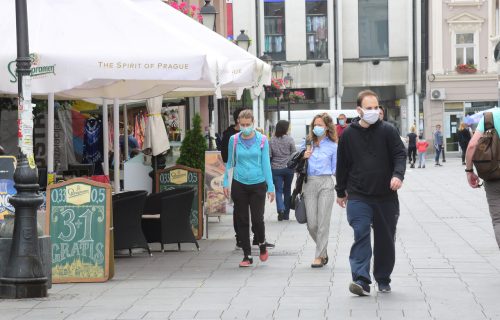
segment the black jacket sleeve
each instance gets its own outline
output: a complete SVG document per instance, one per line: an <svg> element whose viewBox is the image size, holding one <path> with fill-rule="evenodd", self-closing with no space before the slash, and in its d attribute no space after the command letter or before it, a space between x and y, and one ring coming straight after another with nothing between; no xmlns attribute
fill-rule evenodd
<svg viewBox="0 0 500 320"><path fill-rule="evenodd" d="M346 197L346 191L349 168L348 152L346 151L347 146L345 141L346 137L345 130L339 139L337 151L336 175L336 184L335 189L337 193L337 197L342 198Z"/></svg>
<svg viewBox="0 0 500 320"><path fill-rule="evenodd" d="M227 163L228 159L228 146L231 135L229 131L230 130L227 130L223 132L223 133L221 145L221 155L224 163Z"/></svg>
<svg viewBox="0 0 500 320"><path fill-rule="evenodd" d="M391 130L389 137L390 155L393 162L394 168L392 176L399 178L402 182L405 174L406 166L406 151L404 145L398 132L395 128L391 126L387 126L389 130Z"/></svg>

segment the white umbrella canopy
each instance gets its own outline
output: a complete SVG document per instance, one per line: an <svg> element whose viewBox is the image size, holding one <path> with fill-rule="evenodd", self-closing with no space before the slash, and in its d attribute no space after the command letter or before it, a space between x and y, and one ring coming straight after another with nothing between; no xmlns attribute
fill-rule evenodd
<svg viewBox="0 0 500 320"><path fill-rule="evenodd" d="M270 85L271 81L271 67L266 63L252 55L235 44L186 15L159 0L131 0L140 8L153 17L167 29L177 28L182 24L182 29L189 39L204 46L211 48L215 48L228 58L221 67L221 71L219 76L220 90L227 92L235 92L240 95L243 88L251 88L254 95L260 95L263 85ZM174 96L182 92L195 94L205 91L210 91L210 88L200 89L188 86L175 89ZM220 97L220 91L217 91L217 96Z"/></svg>
<svg viewBox="0 0 500 320"><path fill-rule="evenodd" d="M74 98L96 97L105 98L136 99L153 97L184 86L216 89L219 77L219 65L225 65L227 58L206 47L201 46L178 32L180 27L168 30L151 21L150 17L137 10L137 6L127 0L87 0L83 1L63 0L28 0L28 19L30 47L33 62L32 71L32 95L41 95L54 92L59 96ZM0 50L0 65L6 66L0 72L0 93L9 94L17 94L17 80L15 73L16 43L15 1L0 1L0 33L2 37L2 50Z"/></svg>

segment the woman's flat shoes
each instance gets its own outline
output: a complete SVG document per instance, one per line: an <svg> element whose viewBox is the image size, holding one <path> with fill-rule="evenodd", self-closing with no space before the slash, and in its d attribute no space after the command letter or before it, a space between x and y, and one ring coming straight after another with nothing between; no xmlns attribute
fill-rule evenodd
<svg viewBox="0 0 500 320"><path fill-rule="evenodd" d="M311 268L322 268L324 265L323 260L319 263L313 263L311 264Z"/></svg>

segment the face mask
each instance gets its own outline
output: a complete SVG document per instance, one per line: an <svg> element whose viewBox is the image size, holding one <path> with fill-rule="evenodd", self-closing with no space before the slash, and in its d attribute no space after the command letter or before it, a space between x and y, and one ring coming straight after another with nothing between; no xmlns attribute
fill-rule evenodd
<svg viewBox="0 0 500 320"><path fill-rule="evenodd" d="M363 109L363 114L362 119L369 124L374 124L379 118L379 110L367 110Z"/></svg>
<svg viewBox="0 0 500 320"><path fill-rule="evenodd" d="M339 120L339 125L343 126L344 124L345 126L345 120L341 119L343 120Z"/></svg>
<svg viewBox="0 0 500 320"><path fill-rule="evenodd" d="M318 137L320 137L324 135L325 131L325 129L323 127L319 126L315 126L313 130L313 133Z"/></svg>
<svg viewBox="0 0 500 320"><path fill-rule="evenodd" d="M241 127L241 131L243 135L248 136L253 132L253 126L249 126L247 127Z"/></svg>

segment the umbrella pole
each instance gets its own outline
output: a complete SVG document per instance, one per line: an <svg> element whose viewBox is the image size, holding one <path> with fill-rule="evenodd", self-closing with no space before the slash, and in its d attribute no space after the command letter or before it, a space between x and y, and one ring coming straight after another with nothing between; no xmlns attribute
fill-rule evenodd
<svg viewBox="0 0 500 320"><path fill-rule="evenodd" d="M120 191L120 156L119 133L119 102L118 98L114 98L113 111L113 115L114 137L114 190L116 193Z"/></svg>
<svg viewBox="0 0 500 320"><path fill-rule="evenodd" d="M128 127L127 106L125 103L123 106L123 113L124 133L124 158L123 156L124 161L128 160L129 158L129 149L128 138L129 134Z"/></svg>
<svg viewBox="0 0 500 320"><path fill-rule="evenodd" d="M54 93L49 93L48 98L48 127L47 129L48 133L47 156L47 173L54 173L54 123L55 119L54 108Z"/></svg>
<svg viewBox="0 0 500 320"><path fill-rule="evenodd" d="M103 125L103 141L104 159L103 170L105 175L109 178L109 133L108 112L108 106L106 100L107 99L103 99L102 109Z"/></svg>

